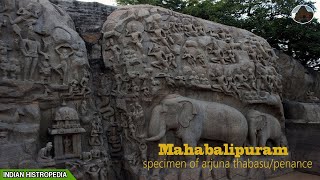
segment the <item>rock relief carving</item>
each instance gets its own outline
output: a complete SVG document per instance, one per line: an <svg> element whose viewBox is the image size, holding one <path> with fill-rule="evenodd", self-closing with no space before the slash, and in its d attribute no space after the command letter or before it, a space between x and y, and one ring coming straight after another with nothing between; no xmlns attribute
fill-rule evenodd
<svg viewBox="0 0 320 180"><path fill-rule="evenodd" d="M19 165L26 167L27 161L33 162L35 166L44 167L66 166L78 179L123 179L133 177L143 179L151 178L151 174L141 167L144 160L158 159L153 142L188 143L193 146L203 143L203 139L213 142L220 141L241 145L245 144L271 146L267 139L274 140L276 145L282 139L283 113L280 99L282 90L281 79L274 64L277 58L271 47L265 40L246 31L206 21L160 8L149 6L139 6L131 8L123 8L109 18L104 27L102 48L104 67L94 72L90 68L84 43L69 24L70 18L57 22L56 16L63 18L57 6L53 7L48 1L17 1L4 1L5 6L0 11L0 85L9 89L1 92L0 117L0 141L5 143L5 148L9 147L17 141L13 135L13 126L23 128L17 124L28 122L32 132L47 130L26 138L31 143L21 145L28 159ZM254 129L249 124L250 111L254 107L260 116L267 121L266 126ZM169 173L153 170L153 178L186 176L186 172L168 171ZM32 147L44 147L38 151L38 156L32 156ZM224 127L231 129L220 136L212 133L221 131ZM35 144L39 134L53 143L42 140ZM202 171L204 177L210 178L210 173ZM260 136L255 140L250 136L255 133ZM200 179L199 173L194 173L195 179ZM272 122L278 122L273 127L267 124ZM217 131L210 131L208 127L215 127ZM9 161L4 157L0 156L1 161ZM231 118L238 122L228 123ZM14 104L22 102L27 105ZM268 134L272 129L277 131ZM219 118L221 122L213 121ZM185 160L190 160L195 157L190 157Z"/></svg>
<svg viewBox="0 0 320 180"><path fill-rule="evenodd" d="M216 135L210 136L210 132L205 130L204 122L214 123L214 120L206 120L200 117L222 117L227 119L217 124L225 125L229 115L238 114L234 119L239 119L238 127L242 127L235 136L242 140L229 141L236 144L253 146L261 141L262 146L278 145L279 137L273 139L269 136L263 135L267 128L275 131L272 136L278 134L283 139L283 110L281 102L282 87L281 83L282 79L275 66L275 62L278 58L268 43L264 39L246 31L206 21L153 6L132 6L121 8L111 15L104 25L103 40L102 48L105 68L108 69L109 83L103 82L110 90L105 96L101 95L101 112L110 112L106 118L111 124L108 135L113 141L109 142L109 150L116 153L111 153L111 159L117 159L122 153L131 169L131 173L143 179L152 176L156 179L163 177L173 177L177 172L167 174L156 168L152 174L143 171L142 162L146 159L157 159L156 148L151 145L151 141L158 142L169 142L174 143L176 139L195 146L204 139L215 141L220 140L227 142L226 137L232 137L232 135L221 135L222 140ZM276 127L265 127L258 131L260 141L248 139L246 134L251 134L253 128L248 125L249 121L247 116L254 107L270 123L275 120L280 125ZM172 122L178 115L185 117L183 121ZM209 172L202 172L204 177L212 178ZM216 107L223 107L221 111L214 113ZM200 179L196 173L191 176L195 179ZM120 142L116 135L123 137L123 142ZM185 177L187 172L181 172L181 177ZM117 51L111 49L110 40L112 43L112 47L116 47ZM213 113L205 116L209 110ZM275 140L274 144L270 144L269 141ZM271 106L278 110L270 110ZM263 112L272 112L271 115ZM264 139L269 139L267 144ZM186 111L180 110L185 107ZM169 131L171 127L173 132Z"/></svg>

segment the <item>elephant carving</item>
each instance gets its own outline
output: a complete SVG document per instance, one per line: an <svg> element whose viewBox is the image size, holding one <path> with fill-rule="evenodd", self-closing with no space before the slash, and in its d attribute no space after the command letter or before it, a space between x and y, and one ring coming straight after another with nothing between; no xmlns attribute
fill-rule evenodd
<svg viewBox="0 0 320 180"><path fill-rule="evenodd" d="M232 107L222 104L212 102L197 100L185 97L176 94L172 94L166 96L159 104L153 108L149 126L149 137L145 141L161 141L165 144L165 135L168 130L172 130L176 132L176 136L182 139L183 143L189 144L189 146L196 146L199 139L219 140L228 143L232 143L236 146L242 146L246 141L248 130L247 120L241 112Z"/></svg>
<svg viewBox="0 0 320 180"><path fill-rule="evenodd" d="M253 146L257 146L262 147L266 146L268 140L271 140L275 146L287 146L286 139L281 130L281 126L278 120L278 119L271 115L257 111L258 110L249 110L246 117L247 117L249 130L249 140L251 145Z"/></svg>

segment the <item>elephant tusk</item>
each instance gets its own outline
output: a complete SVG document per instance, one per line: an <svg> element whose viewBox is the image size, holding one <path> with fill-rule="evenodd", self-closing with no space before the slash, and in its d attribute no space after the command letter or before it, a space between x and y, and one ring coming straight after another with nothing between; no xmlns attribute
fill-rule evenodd
<svg viewBox="0 0 320 180"><path fill-rule="evenodd" d="M166 132L166 128L164 126L162 129L161 127L160 133L158 135L145 139L147 141L159 141L163 136L164 138L164 136Z"/></svg>

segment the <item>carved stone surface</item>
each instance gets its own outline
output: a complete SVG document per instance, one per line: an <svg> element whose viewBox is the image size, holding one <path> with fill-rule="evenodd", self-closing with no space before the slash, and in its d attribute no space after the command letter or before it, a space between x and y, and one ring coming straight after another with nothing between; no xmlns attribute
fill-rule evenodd
<svg viewBox="0 0 320 180"><path fill-rule="evenodd" d="M118 149L109 146L109 150L123 153L128 165L131 176L143 178L145 177L171 179L187 177L194 179L200 179L200 173L197 169L180 172L176 170L172 172L156 169L152 173L146 172L142 167L142 160L147 159L157 159L158 147L151 142L174 143L180 138L181 143L187 143L194 146L204 143L221 141L241 145L287 145L284 133L284 118L281 100L282 92L282 79L275 66L275 62L278 58L268 43L263 39L247 31L207 21L154 6L128 6L118 8L108 18L103 27L103 40L102 49L104 64L107 71L109 83L101 80L101 87L109 87L104 93L100 93L101 104L108 104L111 114L104 118L111 123L109 128L114 129L112 137L116 134L117 127L123 130L118 134L124 137ZM225 176L252 177L249 175L234 171ZM133 109L140 109L142 121L138 121ZM143 143L147 144L146 155L140 150ZM271 172L264 171L265 176L272 176ZM111 154L111 161L119 156ZM252 139L256 134L260 134L257 140ZM212 178L207 172L203 177ZM266 124L261 127L255 124Z"/></svg>
<svg viewBox="0 0 320 180"><path fill-rule="evenodd" d="M68 168L77 179L198 179L255 179L276 176L286 173L291 169L273 171L262 169L213 169L154 169L150 171L143 168L142 162L148 160L193 160L195 156L183 157L158 157L158 143L172 143L180 147L185 142L192 146L202 146L205 142L219 147L222 142L232 143L236 146L287 146L285 120L291 129L287 129L289 143L296 160L302 159L296 154L308 152L296 147L304 142L303 138L292 138L300 123L318 123L318 96L317 75L305 75L303 67L298 67L298 72L291 69L297 65L292 62L289 70L285 68L286 60L282 54L274 52L266 40L244 30L207 21L161 8L147 5L112 8L104 8L114 12L105 11L97 13L109 15L102 28L87 26L97 23L100 27L103 17L95 22L79 24L87 20L79 18L73 10L77 6L77 2L72 2L75 7L70 8L70 2L50 0L56 4L52 4L47 0L5 0L0 3L0 168ZM287 78L292 75L301 82L308 78L301 90L294 87ZM256 160L288 160L292 157L261 157ZM70 12L76 22L76 27L67 13L58 6L65 5L64 9ZM215 160L229 160L224 157L215 157ZM86 42L81 39L75 29L77 29ZM210 157L201 157L200 160L210 160ZM87 6L88 10L96 6ZM292 102L299 99L304 102ZM317 168L309 171L315 172ZM310 152L317 154L315 150Z"/></svg>
<svg viewBox="0 0 320 180"><path fill-rule="evenodd" d="M64 143L62 148L67 152L69 143L73 153L79 145L76 154L80 157L82 151L80 137L76 139L71 133L80 133L85 131L79 124L80 118L77 119L78 124L69 123L72 119L57 118L54 113L60 109L63 101L72 109L79 109L81 101L89 99L90 92L89 85L90 78L89 66L85 44L76 31L70 18L63 10L47 1L23 0L3 0L0 7L0 17L2 24L0 36L0 59L1 63L0 78L0 129L1 139L0 160L2 168L19 168L54 167L62 162L55 161L56 157L51 149L58 150L56 136L65 135L69 138L60 139L60 143ZM66 123L66 127L60 127L61 122ZM72 127L76 132L71 132ZM52 130L50 135L48 128ZM55 120L60 123L55 124Z"/></svg>
<svg viewBox="0 0 320 180"><path fill-rule="evenodd" d="M319 96L319 89L317 85L318 83L317 78L319 75L315 72L302 66L298 61L287 55L281 52L277 51L277 54L279 57L278 61L276 61L276 66L277 66L282 77L286 81L283 81L283 87L284 91L283 95L284 99L290 100L293 101L300 101L305 102L310 101L306 94L309 92L315 92L314 97ZM300 88L295 88L298 83Z"/></svg>
<svg viewBox="0 0 320 180"><path fill-rule="evenodd" d="M87 49L89 62L92 63L98 62L102 58L101 51L101 42L102 38L101 29L103 24L107 19L107 18L117 7L101 4L96 2L84 2L72 0L73 1L67 0L48 0L59 7L65 11L72 19L76 28L76 30L83 39L85 41Z"/></svg>

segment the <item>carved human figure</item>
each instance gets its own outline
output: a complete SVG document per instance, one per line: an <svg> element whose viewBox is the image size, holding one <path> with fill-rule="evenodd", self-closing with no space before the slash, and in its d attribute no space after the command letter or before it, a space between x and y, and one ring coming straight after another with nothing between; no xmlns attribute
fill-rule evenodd
<svg viewBox="0 0 320 180"><path fill-rule="evenodd" d="M205 85L209 85L210 83L208 79L205 75L206 74L201 74L199 78L200 78L200 84Z"/></svg>
<svg viewBox="0 0 320 180"><path fill-rule="evenodd" d="M92 146L99 146L103 145L103 140L102 136L103 130L102 123L100 118L99 115L96 115L95 119L91 124L91 132L90 136L91 136L89 140L89 144Z"/></svg>
<svg viewBox="0 0 320 180"><path fill-rule="evenodd" d="M196 57L196 61L200 63L200 64L204 66L205 64L205 55L203 53L199 52L198 52Z"/></svg>
<svg viewBox="0 0 320 180"><path fill-rule="evenodd" d="M136 126L133 121L131 116L128 116L128 128L130 132L130 135L134 140L139 141L137 138L136 131Z"/></svg>
<svg viewBox="0 0 320 180"><path fill-rule="evenodd" d="M15 13L19 16L13 20L8 13L3 15L8 16L10 23L12 24L13 30L22 40L21 32L21 28L17 25L20 23L26 21L33 21L37 20L42 12L42 8L41 4L33 2L30 2L26 7L22 7Z"/></svg>
<svg viewBox="0 0 320 180"><path fill-rule="evenodd" d="M8 57L8 51L12 50L10 49L12 48L9 48L7 44L0 40L0 65L1 65L0 69L2 70L3 78L6 79L8 78L8 74L10 69L10 63Z"/></svg>
<svg viewBox="0 0 320 180"><path fill-rule="evenodd" d="M132 121L133 121L137 128L137 137L141 138L145 136L147 134L144 134L144 124L145 126L144 112L142 106L138 103L140 102L136 102L129 105L131 110L130 115L132 117Z"/></svg>
<svg viewBox="0 0 320 180"><path fill-rule="evenodd" d="M160 27L158 23L155 23L153 29L154 30L149 30L149 32L153 32L155 35L155 37L151 37L151 40L157 43L158 42L160 41L161 42L166 46L169 48L170 48L170 45L168 41L167 40L168 38L170 42L173 43L173 40L169 37L167 37L166 32L161 28Z"/></svg>
<svg viewBox="0 0 320 180"><path fill-rule="evenodd" d="M267 71L265 67L259 62L258 61L255 65L257 82L257 89L260 90L266 90L267 88L268 83L267 76Z"/></svg>
<svg viewBox="0 0 320 180"><path fill-rule="evenodd" d="M24 60L25 60L24 67L24 79L27 80L31 80L33 77L34 72L36 67L38 64L39 53L45 57L45 59L49 59L49 55L41 51L41 44L32 36L28 36L28 38L26 39L22 39L21 46L21 51L25 57Z"/></svg>
<svg viewBox="0 0 320 180"><path fill-rule="evenodd" d="M255 46L249 46L247 51L249 56L250 60L253 60L255 63L257 60L257 52L254 50L256 49Z"/></svg>
<svg viewBox="0 0 320 180"><path fill-rule="evenodd" d="M87 173L89 174L91 180L99 180L99 173L101 169L102 168L97 165L93 164L94 165L90 166L86 172Z"/></svg>
<svg viewBox="0 0 320 180"><path fill-rule="evenodd" d="M139 145L139 149L141 154L141 159L142 161L146 161L147 159L147 144L143 142L144 143L140 143Z"/></svg>
<svg viewBox="0 0 320 180"><path fill-rule="evenodd" d="M88 72L86 71L85 70L84 75L81 80L80 83L81 89L80 94L84 95L84 96L91 93L91 89L89 87L89 80L90 76Z"/></svg>
<svg viewBox="0 0 320 180"><path fill-rule="evenodd" d="M68 95L70 96L74 96L75 94L80 93L79 82L75 79L73 79L69 84L69 91Z"/></svg>
<svg viewBox="0 0 320 180"><path fill-rule="evenodd" d="M231 50L226 50L225 53L226 54L225 59L224 57L225 62L233 63L237 63L237 61L235 53Z"/></svg>
<svg viewBox="0 0 320 180"><path fill-rule="evenodd" d="M184 87L186 84L185 80L186 80L184 76L176 76L175 79L176 85L182 87Z"/></svg>
<svg viewBox="0 0 320 180"><path fill-rule="evenodd" d="M161 15L159 14L154 14L145 19L147 23L147 31L151 31L157 29L160 25L159 26L161 19Z"/></svg>
<svg viewBox="0 0 320 180"><path fill-rule="evenodd" d="M41 163L50 164L55 164L55 163L51 155L51 151L53 146L52 147L52 142L48 142L44 148L41 148L39 152L38 151L37 162Z"/></svg>
<svg viewBox="0 0 320 180"><path fill-rule="evenodd" d="M138 59L136 53L133 49L124 49L123 54L124 54L123 57L123 61L129 63L130 66L133 66L141 64L141 60Z"/></svg>
<svg viewBox="0 0 320 180"><path fill-rule="evenodd" d="M240 98L240 93L237 87L237 84L236 84L234 76L231 73L231 71L227 71L226 76L226 80L228 84L228 91L225 93L230 93L230 92L239 96Z"/></svg>
<svg viewBox="0 0 320 180"><path fill-rule="evenodd" d="M175 33L179 32L178 25L178 21L180 20L176 17L172 16L170 16L168 20L169 21L168 23L169 29L171 33Z"/></svg>
<svg viewBox="0 0 320 180"><path fill-rule="evenodd" d="M123 129L124 135L124 136L126 139L127 140L132 143L133 143L130 138L129 136L130 136L128 128L128 123L126 118L128 118L123 114L121 114L120 117L121 118L120 125Z"/></svg>
<svg viewBox="0 0 320 180"><path fill-rule="evenodd" d="M309 90L306 94L306 96L307 100L308 100L312 102L319 101L319 98L315 96L315 93L314 92Z"/></svg>
<svg viewBox="0 0 320 180"><path fill-rule="evenodd" d="M226 77L223 72L223 70L224 69L216 68L214 73L212 73L210 74L212 81L216 82L212 85L212 89L214 90L217 90L221 91L228 92L228 83Z"/></svg>
<svg viewBox="0 0 320 180"><path fill-rule="evenodd" d="M200 84L199 77L196 72L197 71L192 71L190 76L189 76L188 80L191 86L196 86Z"/></svg>
<svg viewBox="0 0 320 180"><path fill-rule="evenodd" d="M20 79L20 75L21 71L20 61L19 60L15 58L11 58L10 63L11 61L10 65L9 76L13 79Z"/></svg>
<svg viewBox="0 0 320 180"><path fill-rule="evenodd" d="M132 82L131 91L133 96L135 97L139 97L140 91L140 87L134 82Z"/></svg>
<svg viewBox="0 0 320 180"><path fill-rule="evenodd" d="M41 76L41 81L44 83L48 83L52 74L52 69L53 69L49 61L49 59L47 59L40 61L39 68L40 66L40 68L39 72Z"/></svg>
<svg viewBox="0 0 320 180"><path fill-rule="evenodd" d="M241 89L246 88L247 90L251 90L251 88L249 84L247 83L248 79L242 71L241 73L241 69L238 67L234 69L234 77L236 84L237 89Z"/></svg>
<svg viewBox="0 0 320 180"><path fill-rule="evenodd" d="M213 57L208 60L213 63L217 63L224 64L226 63L225 60L224 54L221 49L215 41L213 41L209 46L208 44L207 50L208 54L213 54L214 57Z"/></svg>
<svg viewBox="0 0 320 180"><path fill-rule="evenodd" d="M266 83L267 89L270 91L268 92L272 92L276 83L277 73L274 67L270 66L271 67L267 67L266 70L267 71L266 77L267 85Z"/></svg>
<svg viewBox="0 0 320 180"><path fill-rule="evenodd" d="M72 46L73 51L74 49L74 54L72 57L71 61L70 66L68 66L71 72L69 72L70 77L76 79L80 79L80 74L81 70L86 69L90 67L85 56L85 52L83 48L78 44L80 43L74 43Z"/></svg>
<svg viewBox="0 0 320 180"><path fill-rule="evenodd" d="M99 175L100 179L98 180L107 180L108 172L108 166L109 166L106 162L105 165L101 167L101 169Z"/></svg>
<svg viewBox="0 0 320 180"><path fill-rule="evenodd" d="M119 62L120 58L121 51L120 47L116 44L115 43L113 37L110 37L106 42L106 49L104 50L108 51L106 50L110 50L112 51L114 56L115 56L117 62ZM111 60L113 60L112 57ZM134 37L137 38L139 37ZM134 42L137 43L139 42ZM134 41L136 41L135 39Z"/></svg>
<svg viewBox="0 0 320 180"><path fill-rule="evenodd" d="M87 102L84 98L84 100L82 100L80 107L80 111L79 111L82 116L86 116L88 112Z"/></svg>
<svg viewBox="0 0 320 180"><path fill-rule="evenodd" d="M188 36L197 36L197 30L193 24L191 23L186 23L184 26L185 35Z"/></svg>
<svg viewBox="0 0 320 180"><path fill-rule="evenodd" d="M122 87L125 81L126 81L126 77L125 79L124 75L121 74L117 72L116 71L117 75L116 73L114 77L115 79L116 86L115 89L116 87L116 92L118 93L122 93Z"/></svg>
<svg viewBox="0 0 320 180"><path fill-rule="evenodd" d="M203 25L196 20L193 21L193 22L195 26L195 28L199 36L205 36L206 35L205 30Z"/></svg>
<svg viewBox="0 0 320 180"><path fill-rule="evenodd" d="M256 79L253 68L249 67L247 70L248 82L251 88L254 88L252 89L257 90Z"/></svg>
<svg viewBox="0 0 320 180"><path fill-rule="evenodd" d="M63 143L64 141L64 154L71 154L73 152L72 149L72 142L70 138L66 136L66 138L65 136Z"/></svg>
<svg viewBox="0 0 320 180"><path fill-rule="evenodd" d="M151 79L153 71L153 68L145 68L144 71L144 73L140 75L139 76L140 81L141 79L142 86L141 84L141 89L146 97L147 96L149 95L149 86ZM146 93L148 94L145 94Z"/></svg>
<svg viewBox="0 0 320 180"><path fill-rule="evenodd" d="M207 31L207 35L208 34L212 37L216 39L219 39L219 35L212 29L210 29Z"/></svg>
<svg viewBox="0 0 320 180"><path fill-rule="evenodd" d="M189 51L187 47L182 48L184 49L184 53L182 57L182 59L186 59L188 63L189 64L193 66L196 66L196 58L195 56L191 54L190 49Z"/></svg>
<svg viewBox="0 0 320 180"><path fill-rule="evenodd" d="M156 60L156 61L151 62L151 65L161 70L165 69L163 70L167 71L169 67L168 61L166 57L166 54L162 51L160 46L156 44L153 44L155 45L151 48L149 47L148 55L151 56L155 56Z"/></svg>
<svg viewBox="0 0 320 180"><path fill-rule="evenodd" d="M106 74L100 73L101 76L99 77L101 77L99 86L100 88L98 90L98 95L101 96L109 95L112 87L112 84L111 77Z"/></svg>
<svg viewBox="0 0 320 180"><path fill-rule="evenodd" d="M69 44L61 44L56 47L55 50L59 56L60 58L60 64L57 64L59 65L55 67L56 70L60 69L63 71L59 74L62 76L63 82L64 85L68 84L68 73L70 62L68 60L70 56L74 54L74 50L72 48Z"/></svg>
<svg viewBox="0 0 320 180"><path fill-rule="evenodd" d="M172 53L170 53L166 55L166 60L167 58L169 67L177 68L178 66L176 62L176 58L174 54Z"/></svg>
<svg viewBox="0 0 320 180"><path fill-rule="evenodd" d="M126 155L125 154L125 159L128 161L131 166L136 166L138 162L137 158L138 160L138 153L137 152L133 152L133 153Z"/></svg>
<svg viewBox="0 0 320 180"><path fill-rule="evenodd" d="M230 32L226 29L222 29L224 28L219 27L217 33L221 39L226 39L226 38L229 33Z"/></svg>
<svg viewBox="0 0 320 180"><path fill-rule="evenodd" d="M250 43L256 47L257 47L258 50L264 58L268 58L270 57L269 55L265 50L264 46L260 43L256 37L251 37L249 41L249 43Z"/></svg>

